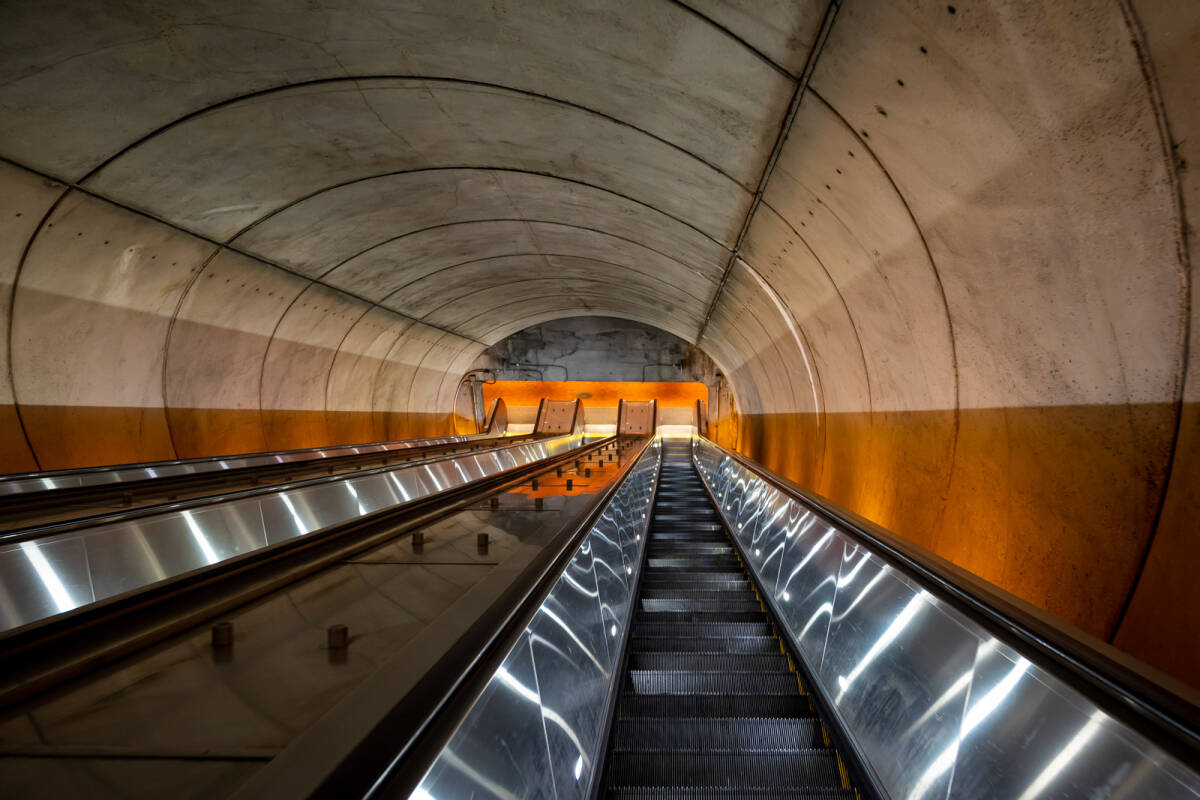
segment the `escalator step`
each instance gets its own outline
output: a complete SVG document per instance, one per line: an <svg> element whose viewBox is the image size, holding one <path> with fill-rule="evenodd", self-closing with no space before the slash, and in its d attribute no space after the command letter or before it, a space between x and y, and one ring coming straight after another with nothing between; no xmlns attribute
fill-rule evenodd
<svg viewBox="0 0 1200 800"><path fill-rule="evenodd" d="M766 620L747 622L721 622L695 623L655 622L652 618L635 625L632 632L633 637L707 638L752 636L756 637L768 636L774 639L773 631Z"/></svg>
<svg viewBox="0 0 1200 800"><path fill-rule="evenodd" d="M671 670L629 670L627 674L628 680L626 691L653 695L670 694L674 695L715 694L730 696L739 695L798 695L799 691L796 677L790 672L772 673L746 672L695 672Z"/></svg>
<svg viewBox="0 0 1200 800"><path fill-rule="evenodd" d="M858 800L854 790L814 789L795 788L789 789L776 788L758 789L734 788L713 788L639 787L608 790L606 796L615 800L731 800L735 798L770 798L774 800Z"/></svg>
<svg viewBox="0 0 1200 800"><path fill-rule="evenodd" d="M652 718L624 719L616 721L613 744L615 751L668 752L699 751L729 751L750 752L797 751L823 747L823 741L819 721L815 718Z"/></svg>
<svg viewBox="0 0 1200 800"><path fill-rule="evenodd" d="M748 653L777 654L781 652L778 640L771 636L686 637L674 636L640 636L636 631L631 639L629 647L631 654L667 652L682 653L693 652L716 653Z"/></svg>
<svg viewBox="0 0 1200 800"><path fill-rule="evenodd" d="M766 621L766 615L764 611L746 612L722 612L710 611L676 612L663 611L661 612L636 610L634 619L635 624L644 623L679 625L690 623L745 622Z"/></svg>
<svg viewBox="0 0 1200 800"><path fill-rule="evenodd" d="M646 611L661 612L747 612L751 613L763 610L756 599L750 594L748 599L655 598L644 598L641 602L641 608Z"/></svg>
<svg viewBox="0 0 1200 800"><path fill-rule="evenodd" d="M674 587L667 585L662 585L644 588L641 594L642 598L675 598L694 597L704 599L713 599L732 596L743 592L753 597L751 590L746 582L729 581L725 584L720 584L700 588L692 587Z"/></svg>
<svg viewBox="0 0 1200 800"><path fill-rule="evenodd" d="M660 558L648 557L648 565L653 568L671 568L694 569L711 571L718 570L727 571L740 565L735 555L725 556L661 557Z"/></svg>
<svg viewBox="0 0 1200 800"><path fill-rule="evenodd" d="M789 673L788 658L777 650L774 654L746 654L714 652L631 653L629 660L629 669L636 670L694 671L699 672L760 672Z"/></svg>
<svg viewBox="0 0 1200 800"><path fill-rule="evenodd" d="M744 574L740 569L722 574L710 572L682 573L672 570L655 570L648 567L644 572L644 585L657 587L662 586L676 586L685 587L692 584L715 583L724 583L735 581L745 584L747 581Z"/></svg>
<svg viewBox="0 0 1200 800"><path fill-rule="evenodd" d="M669 542L653 541L648 549L651 556L660 555L676 555L705 554L734 555L733 547L726 542L712 541L708 542L704 541L690 540L691 541Z"/></svg>
<svg viewBox="0 0 1200 800"><path fill-rule="evenodd" d="M617 752L612 755L610 778L613 787L670 787L789 788L802 786L827 789L842 789L835 753L829 750L808 750L799 752L777 753L647 753Z"/></svg>
<svg viewBox="0 0 1200 800"><path fill-rule="evenodd" d="M789 695L758 695L738 696L716 695L647 695L625 694L620 701L620 718L643 718L650 717L687 718L706 717L789 718L814 716L807 697L793 693Z"/></svg>

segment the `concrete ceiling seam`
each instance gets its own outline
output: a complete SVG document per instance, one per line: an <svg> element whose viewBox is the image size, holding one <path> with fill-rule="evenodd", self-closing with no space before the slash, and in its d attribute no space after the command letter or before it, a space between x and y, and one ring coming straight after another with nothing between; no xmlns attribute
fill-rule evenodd
<svg viewBox="0 0 1200 800"><path fill-rule="evenodd" d="M329 362L325 377L323 395L326 414L330 413L330 393L332 389L332 381L335 366L351 333L373 308L368 306L363 311L345 330Z"/></svg>
<svg viewBox="0 0 1200 800"><path fill-rule="evenodd" d="M947 488L953 481L960 429L960 379L957 342L954 330L954 322L942 278L925 233L908 200L876 152L838 110L813 86L808 92L828 109L858 141L860 149L868 155L879 168L897 196L912 222L933 274L938 293L941 300L948 329L954 394L952 403L953 423L952 444L947 472Z"/></svg>
<svg viewBox="0 0 1200 800"><path fill-rule="evenodd" d="M262 263L304 280L322 285L372 305L377 305L368 299L312 278L287 265L276 262L257 254L245 251L231 244L225 243L200 233L180 226L147 211L131 207L86 187L72 184L65 184L68 190L63 197L74 191L150 220L234 254ZM58 179L7 158L0 156L0 160L13 166L40 176L49 181L62 184ZM42 228L40 224L25 251L41 233ZM461 335L454 331L447 330L446 333Z"/></svg>
<svg viewBox="0 0 1200 800"><path fill-rule="evenodd" d="M1118 4L1129 32L1158 126L1163 159L1168 166L1166 173L1177 205L1176 247L1181 268L1182 294L1184 308L1180 347L1183 365L1189 364L1192 321L1192 281L1191 256L1186 228L1186 206L1183 187L1179 178L1175 146L1162 94L1152 62L1145 33L1130 0L1118 0ZM1165 508L1174 471L1181 432L1186 386L1189 370L1185 367L1180 373L1173 428L1166 467L1149 534L1140 555L1137 568L1107 640L1114 644L1127 616L1147 566Z"/></svg>
<svg viewBox="0 0 1200 800"><path fill-rule="evenodd" d="M260 362L258 388L258 409L260 422L263 426L265 435L266 428L264 416L264 410L267 406L264 391L268 361L281 325L299 300L318 284L310 282L307 286L297 292L278 316L268 338L267 345L263 348L262 357ZM345 336L353 326L353 321L346 329L341 338L344 342ZM327 398L328 385L322 395ZM332 369L332 359L331 357L330 370ZM361 314L357 319L361 319Z"/></svg>
<svg viewBox="0 0 1200 800"><path fill-rule="evenodd" d="M711 319L714 310L728 280L759 205L797 113L823 47L828 37L842 0L829 0L816 41L811 49L803 71L795 84L795 88L772 149L764 166L749 209L746 214L726 266L724 275L717 287L695 342L697 346Z"/></svg>
<svg viewBox="0 0 1200 800"><path fill-rule="evenodd" d="M673 4L687 11L720 31L726 36L736 41L782 75L792 80L798 80L799 76L795 75L783 66L774 61L771 57L725 26L691 6L681 0L668 0Z"/></svg>
<svg viewBox="0 0 1200 800"><path fill-rule="evenodd" d="M231 243L257 226L277 215L307 200L315 198L327 192L386 177L445 171L468 171L497 172L536 176L581 186L606 193L641 206L685 226L728 251L730 246L689 221L661 209L650 203L603 186L555 174L550 172L499 166L460 164L391 171L359 177L323 187L274 210L229 240Z"/></svg>
<svg viewBox="0 0 1200 800"><path fill-rule="evenodd" d="M617 306L612 295L591 292L575 291L568 295L562 293L527 296L486 309L479 313L479 318L486 318L510 306L542 300L555 300L580 303L578 306L567 306L566 308L581 308L591 313L611 307L617 315L631 307L646 308L645 316L631 318L663 329L679 335L678 331L686 329L690 321L678 318L674 313L666 312L658 305L652 302L648 304L637 302L628 297L623 300L624 307ZM508 326L514 332L528 326L524 320L516 320L487 330L492 331ZM598 305L588 306L588 301L603 301ZM676 325L669 327L665 324L667 320L675 321ZM659 319L658 325L651 320ZM523 327L512 327L516 325Z"/></svg>
<svg viewBox="0 0 1200 800"><path fill-rule="evenodd" d="M458 226L507 222L555 226L594 233L614 238L642 248L675 262L691 270L691 265L667 253L630 238L609 232L600 228L535 218L498 217L494 218L457 221L422 227L381 241L352 255L321 273L320 278L324 277L346 263L366 253L409 236Z"/></svg>
<svg viewBox="0 0 1200 800"><path fill-rule="evenodd" d="M552 305L529 315L516 322L506 322L481 332L479 337L499 341L511 334L543 321L578 316L608 316L616 318L629 319L662 329L683 338L679 332L687 327L684 322L664 313L656 306L646 307L627 298L625 308L609 308L605 306L586 305L586 301L598 299L612 302L612 297L578 294L570 296L560 294L529 297L516 302L530 302L542 300L555 300L573 304L556 306ZM507 303L492 310L499 310L516 303Z"/></svg>
<svg viewBox="0 0 1200 800"><path fill-rule="evenodd" d="M859 327L842 291L824 263L805 239L784 216L769 206L763 205L769 211L799 239L809 253L820 267L823 274L837 297L855 335L855 340L860 357L867 388L867 409L870 413L874 408L874 400L871 388L871 375ZM758 268L754 267L746 256L739 256L740 260L751 270L755 279L761 283L775 302L782 315L786 306L775 289ZM803 330L803 326L797 321L797 326Z"/></svg>
<svg viewBox="0 0 1200 800"><path fill-rule="evenodd" d="M418 77L385 77L370 80L373 103L367 110L358 103L361 81L343 79L287 86L234 99L170 125L99 169L81 183L108 194L152 203L153 212L228 241L263 217L293 200L336 181L338 171L357 177L421 167L505 162L520 169L538 168L549 159L582 180L594 180L640 195L647 194L725 235L731 211L749 201L750 193L741 180L665 140L588 109L502 87ZM235 149L237 173L201 181L200 163ZM298 162L290 156L299 148L310 150L310 159ZM554 137L546 138L546 125L559 126ZM380 124L381 107L392 124ZM531 119L545 119L541 127L529 125ZM290 123L300 117L305 125Z"/></svg>
<svg viewBox="0 0 1200 800"><path fill-rule="evenodd" d="M167 406L167 398L169 397L168 374L170 347L176 324L180 313L191 290L200 276L204 274L210 264L221 253L221 248L217 247L208 255L194 272L179 294L175 308L167 324L167 328L163 343L163 353L160 380L164 410ZM177 458L181 452L176 438L175 425L170 414L166 414L166 426L168 438Z"/></svg>
<svg viewBox="0 0 1200 800"><path fill-rule="evenodd" d="M8 313L6 338L7 358L6 368L8 385L12 394L14 412L26 445L38 471L44 469L30 437L21 410L22 406L17 395L16 382L13 370L14 358L14 332L13 328L16 308L16 299L20 276L37 236L70 192L70 187L43 174L43 178L61 186L62 190L46 211L23 246L12 280L12 287L8 300Z"/></svg>
<svg viewBox="0 0 1200 800"><path fill-rule="evenodd" d="M667 139L617 117L577 103L541 93L490 82L449 77L408 74L381 74L377 75L346 75L278 85L231 97L185 114L147 133L107 158L76 181L82 184L94 178L103 170L125 155L173 128L196 118L237 103L295 89L352 82L357 88L362 82L379 81L415 81L442 83L500 90L553 103L594 115L630 129L669 146L701 163L739 185L749 193L750 188L719 166ZM256 220L231 238L235 238L261 221ZM369 110L375 113L374 108L364 99Z"/></svg>
<svg viewBox="0 0 1200 800"><path fill-rule="evenodd" d="M506 281L502 284L478 288L453 298L430 310L425 316L431 315L445 308L461 303L479 295L490 295L501 289L527 284L543 283L548 281L566 284L569 281L575 284L595 284L601 286L612 286L617 290L628 290L632 286L618 280L611 280L606 277L596 276L591 277L565 276L560 273L553 278L539 277ZM645 276L654 281L653 277L629 267L613 264L636 274ZM592 259L580 259L592 263L607 263ZM703 299L687 294L689 297L703 304ZM545 254L552 257L564 257L557 254ZM481 259L485 261L492 259Z"/></svg>
<svg viewBox="0 0 1200 800"><path fill-rule="evenodd" d="M440 267L422 275L393 290L379 300L382 305L400 292L412 286L442 273L464 266L502 259L526 257L535 257L577 259L613 267L636 274L660 283L700 303L705 303L705 298L696 296L682 287L676 286L654 274L640 270L630 265L603 260L598 258L571 253L539 252L520 252L506 253L482 257ZM446 305L462 299L465 295L447 300ZM518 283L536 279L522 278L512 283ZM425 320L425 315L416 319Z"/></svg>
<svg viewBox="0 0 1200 800"><path fill-rule="evenodd" d="M792 333L803 360L813 394L813 402L819 425L824 429L826 409L823 397L823 387L818 366L814 358L810 358L812 347L806 332L768 280L743 257L738 259L762 287L775 306L785 323ZM868 391L870 386L868 375Z"/></svg>

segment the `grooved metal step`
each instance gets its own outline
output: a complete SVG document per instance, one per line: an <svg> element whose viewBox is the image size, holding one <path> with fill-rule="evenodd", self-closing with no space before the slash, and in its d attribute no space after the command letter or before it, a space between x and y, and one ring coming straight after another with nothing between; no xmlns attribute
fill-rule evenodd
<svg viewBox="0 0 1200 800"><path fill-rule="evenodd" d="M719 673L672 670L629 670L627 690L642 694L660 695L665 694L688 695L700 694L739 695L781 695L798 694L797 678L791 673L727 672Z"/></svg>
<svg viewBox="0 0 1200 800"><path fill-rule="evenodd" d="M739 593L747 593L751 597L755 597L746 581L729 581L726 585L718 584L711 587L695 588L691 587L683 588L666 585L644 588L642 592L642 598L665 599L692 597L702 599L711 599L734 596Z"/></svg>
<svg viewBox="0 0 1200 800"><path fill-rule="evenodd" d="M736 622L750 622L765 621L767 617L765 611L745 612L716 612L702 611L690 612L648 611L636 610L634 618L635 624L644 623L670 624L675 625L691 623Z"/></svg>
<svg viewBox="0 0 1200 800"><path fill-rule="evenodd" d="M703 751L772 752L800 751L824 746L819 721L815 718L732 718L710 717L706 718L643 718L617 720L614 731L613 746L615 751L667 752Z"/></svg>
<svg viewBox="0 0 1200 800"><path fill-rule="evenodd" d="M684 653L689 652L716 653L748 653L775 654L781 652L778 640L772 636L685 637L681 636L644 636L635 631L629 645L631 654L662 652Z"/></svg>
<svg viewBox="0 0 1200 800"><path fill-rule="evenodd" d="M708 672L750 672L790 674L787 657L777 651L773 653L729 653L681 652L666 653L634 652L629 657L629 670L652 670Z"/></svg>
<svg viewBox="0 0 1200 800"><path fill-rule="evenodd" d="M730 788L707 787L702 788L651 787L609 789L606 796L615 800L729 800L744 798L770 798L774 800L859 800L854 790L811 789L801 788L760 788L756 789L740 787Z"/></svg>
<svg viewBox="0 0 1200 800"><path fill-rule="evenodd" d="M807 697L796 693L789 695L757 695L739 696L717 695L649 695L627 694L620 700L620 718L668 717L804 717L813 715Z"/></svg>
<svg viewBox="0 0 1200 800"><path fill-rule="evenodd" d="M751 636L766 636L774 638L774 633L765 618L761 621L743 622L703 622L684 624L671 621L656 622L649 620L636 625L632 631L632 637L645 636L688 637L705 638Z"/></svg>
<svg viewBox="0 0 1200 800"><path fill-rule="evenodd" d="M670 787L791 788L799 786L828 789L842 789L836 757L832 751L823 749L783 753L701 753L617 752L613 754L610 772L613 787L642 787L653 786Z"/></svg>
<svg viewBox="0 0 1200 800"><path fill-rule="evenodd" d="M752 613L762 611L762 607L753 595L749 595L749 600L739 599L718 600L694 598L644 598L641 602L641 608L646 611L663 612L747 612Z"/></svg>

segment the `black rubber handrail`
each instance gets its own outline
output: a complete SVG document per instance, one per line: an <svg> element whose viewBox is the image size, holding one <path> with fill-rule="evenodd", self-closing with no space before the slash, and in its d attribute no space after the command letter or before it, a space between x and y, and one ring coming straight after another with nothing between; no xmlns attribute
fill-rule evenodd
<svg viewBox="0 0 1200 800"><path fill-rule="evenodd" d="M419 784L491 678L533 618L582 543L654 439L648 436L604 492L589 506L564 525L551 541L488 609L363 740L309 797L322 798L370 797L386 786L389 795L408 796Z"/></svg>
<svg viewBox="0 0 1200 800"><path fill-rule="evenodd" d="M415 461L391 463L367 469L323 475L266 485L231 490L117 511L94 514L0 532L0 545L6 545L147 516L207 506L245 498L281 492L326 483L343 481L394 470L426 465L482 453L501 450L526 444L536 440L548 440L570 434L559 434L554 436L496 437L498 442L504 442L494 447L484 447L469 453L433 454ZM104 487L111 493L120 493L122 484L114 484Z"/></svg>
<svg viewBox="0 0 1200 800"><path fill-rule="evenodd" d="M1102 710L1132 728L1160 748L1190 764L1200 763L1200 694L1101 641L1077 629L934 554L839 505L704 437L708 444L817 513L930 591L1020 650L1023 654L1096 703Z"/></svg>
<svg viewBox="0 0 1200 800"><path fill-rule="evenodd" d="M486 431L482 433L425 437L417 439L350 443L318 447L228 454L213 456L143 462L133 462L30 472L0 474L0 483L18 480L49 478L83 474L96 474L106 472L215 462L225 460L317 452L334 449L391 445L439 439L458 438L464 443L490 437ZM429 445L416 445L413 449L426 446L436 446L436 442ZM403 448L394 452L403 452Z"/></svg>

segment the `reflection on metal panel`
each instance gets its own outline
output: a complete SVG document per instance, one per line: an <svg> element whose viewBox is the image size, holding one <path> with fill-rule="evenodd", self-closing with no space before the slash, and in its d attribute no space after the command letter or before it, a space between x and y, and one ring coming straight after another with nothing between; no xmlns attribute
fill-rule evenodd
<svg viewBox="0 0 1200 800"><path fill-rule="evenodd" d="M423 463L404 465L334 481L264 493L199 508L152 515L0 547L0 630L8 630L273 545L534 462L580 447L584 441L581 435L567 435Z"/></svg>
<svg viewBox="0 0 1200 800"><path fill-rule="evenodd" d="M783 627L833 706L833 710L889 796L898 800L961 798L1192 798L1200 797L1200 776L1042 669L820 517L800 499L780 491L707 440L695 438L694 462L763 586L770 590Z"/></svg>
<svg viewBox="0 0 1200 800"><path fill-rule="evenodd" d="M623 483L524 632L411 796L423 800L471 797L514 798L580 798L588 796L595 776L596 759L603 745L605 714L613 688L618 645L629 622L660 458L660 445L656 441L646 450ZM391 796L385 784L379 796Z"/></svg>
<svg viewBox="0 0 1200 800"><path fill-rule="evenodd" d="M395 452L415 448L467 442L485 438L491 434L478 434L296 450L265 453L156 462L145 464L77 469L13 475L0 480L0 498L17 495L25 496L38 492L92 486L111 485L126 482L217 472L229 470L310 461L373 453Z"/></svg>

